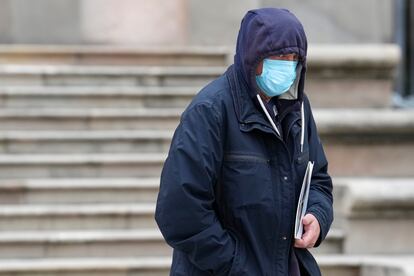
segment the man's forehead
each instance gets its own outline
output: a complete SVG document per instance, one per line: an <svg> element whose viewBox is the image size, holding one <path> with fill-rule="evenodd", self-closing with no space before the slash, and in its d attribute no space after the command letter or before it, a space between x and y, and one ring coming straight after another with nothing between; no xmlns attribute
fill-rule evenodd
<svg viewBox="0 0 414 276"><path fill-rule="evenodd" d="M269 56L272 57L281 57L294 56L298 56L298 54L296 53L289 53L285 54L281 54Z"/></svg>
<svg viewBox="0 0 414 276"><path fill-rule="evenodd" d="M294 53L289 53L287 54L273 55L266 58L271 59L283 59L294 60L298 59L298 54Z"/></svg>

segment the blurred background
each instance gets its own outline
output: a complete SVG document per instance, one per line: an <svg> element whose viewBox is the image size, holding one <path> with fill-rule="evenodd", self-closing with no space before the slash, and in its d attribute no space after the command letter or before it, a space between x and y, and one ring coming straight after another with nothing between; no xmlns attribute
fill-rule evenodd
<svg viewBox="0 0 414 276"><path fill-rule="evenodd" d="M414 23L414 3L409 0L350 0L346 1L306 0L150 0L0 0L0 275L85 276L168 275L171 262L171 249L165 243L154 222L154 212L161 168L181 112L200 88L224 72L226 67L232 63L236 38L242 17L250 9L269 6L289 8L302 22L309 40L307 83L305 89L311 100L320 135L329 161L329 170L334 180L335 220L327 237L320 247L312 250L326 276L414 276L414 136Z"/></svg>

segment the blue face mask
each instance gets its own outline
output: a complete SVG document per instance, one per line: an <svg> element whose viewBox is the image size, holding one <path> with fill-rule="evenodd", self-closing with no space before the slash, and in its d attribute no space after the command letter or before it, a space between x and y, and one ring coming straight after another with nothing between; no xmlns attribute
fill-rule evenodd
<svg viewBox="0 0 414 276"><path fill-rule="evenodd" d="M299 61L278 60L264 59L263 63L263 67L261 75L256 76L256 81L259 87L267 96L271 97L280 95L289 90L290 86L292 85L296 78L296 67Z"/></svg>

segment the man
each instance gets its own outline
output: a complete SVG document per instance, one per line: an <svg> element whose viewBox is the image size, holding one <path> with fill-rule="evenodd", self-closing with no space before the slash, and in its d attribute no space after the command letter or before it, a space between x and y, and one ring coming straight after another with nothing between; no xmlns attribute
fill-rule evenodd
<svg viewBox="0 0 414 276"><path fill-rule="evenodd" d="M308 98L304 94L307 42L302 25L294 15L285 9L268 9L249 10L241 23L234 62L225 73L202 89L183 113L174 135L168 157L163 168L155 216L158 225L167 243L174 248L170 275L270 275L320 275L320 270L308 248L318 246L324 240L333 220L332 200L332 182L327 170L328 164L316 128ZM307 212L303 219L304 233L301 239L294 240L294 228L297 202L308 161L314 161Z"/></svg>

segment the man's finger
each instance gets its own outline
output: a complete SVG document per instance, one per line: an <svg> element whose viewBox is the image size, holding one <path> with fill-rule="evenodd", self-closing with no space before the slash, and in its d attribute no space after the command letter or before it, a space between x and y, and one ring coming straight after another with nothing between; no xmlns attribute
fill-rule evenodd
<svg viewBox="0 0 414 276"><path fill-rule="evenodd" d="M306 248L306 246L303 240L304 239L295 239L295 241L294 246L300 248Z"/></svg>
<svg viewBox="0 0 414 276"><path fill-rule="evenodd" d="M302 239L305 245L307 246L311 244L313 236L314 236L314 230L313 232L311 228L310 230L306 231L305 232L302 237Z"/></svg>
<svg viewBox="0 0 414 276"><path fill-rule="evenodd" d="M304 232L301 239L297 239L296 238L294 247L306 248L313 247L317 238L316 236L317 228L317 224L316 226L317 221L315 217L311 214L308 214L303 217L302 222L304 226Z"/></svg>

